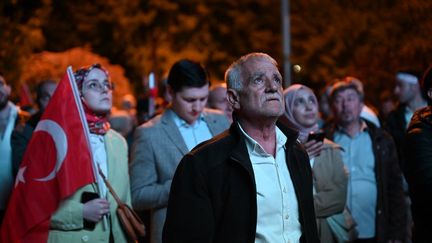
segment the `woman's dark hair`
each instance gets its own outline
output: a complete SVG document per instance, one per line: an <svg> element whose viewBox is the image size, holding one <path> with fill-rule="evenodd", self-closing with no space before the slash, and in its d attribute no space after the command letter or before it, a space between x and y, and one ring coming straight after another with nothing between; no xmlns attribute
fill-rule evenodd
<svg viewBox="0 0 432 243"><path fill-rule="evenodd" d="M421 84L422 92L425 98L427 99L428 105L432 105L432 101L431 97L428 96L428 92L432 87L432 64L425 72L422 78Z"/></svg>
<svg viewBox="0 0 432 243"><path fill-rule="evenodd" d="M85 79L90 72L91 70L96 68L101 70L105 73L109 80L111 82L109 74L107 70L101 64L97 63L96 63L89 66L82 67L77 70L74 73L75 80L77 84L79 90L83 89L82 88L83 83Z"/></svg>
<svg viewBox="0 0 432 243"><path fill-rule="evenodd" d="M168 75L168 80L167 82L174 92L178 92L182 90L182 88L187 87L193 87L197 88L202 87L209 83L209 79L208 74L204 67L200 63L196 62L186 59L181 60L176 62L171 68Z"/></svg>

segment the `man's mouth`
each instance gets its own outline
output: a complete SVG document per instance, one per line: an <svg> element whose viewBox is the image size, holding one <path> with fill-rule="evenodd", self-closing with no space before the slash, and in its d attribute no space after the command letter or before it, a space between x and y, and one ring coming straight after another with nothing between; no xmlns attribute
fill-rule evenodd
<svg viewBox="0 0 432 243"><path fill-rule="evenodd" d="M280 101L279 97L269 97L265 99L267 100L265 101Z"/></svg>

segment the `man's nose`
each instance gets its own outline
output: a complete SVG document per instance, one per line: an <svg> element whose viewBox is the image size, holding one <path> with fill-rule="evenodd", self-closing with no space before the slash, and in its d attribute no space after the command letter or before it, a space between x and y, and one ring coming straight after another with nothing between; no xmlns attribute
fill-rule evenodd
<svg viewBox="0 0 432 243"><path fill-rule="evenodd" d="M203 105L202 106L202 102L198 101L196 101L192 103L192 110L195 111L199 111Z"/></svg>
<svg viewBox="0 0 432 243"><path fill-rule="evenodd" d="M348 109L349 107L349 102L347 100L343 100L342 102L342 106L344 109Z"/></svg>
<svg viewBox="0 0 432 243"><path fill-rule="evenodd" d="M267 90L272 92L276 92L278 88L278 85L274 80L270 79L266 79L266 88Z"/></svg>

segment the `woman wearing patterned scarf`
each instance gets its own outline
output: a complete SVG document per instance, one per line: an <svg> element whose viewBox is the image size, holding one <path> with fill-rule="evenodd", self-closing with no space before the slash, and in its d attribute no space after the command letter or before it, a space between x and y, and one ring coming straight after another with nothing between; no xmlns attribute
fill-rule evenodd
<svg viewBox="0 0 432 243"><path fill-rule="evenodd" d="M77 70L74 74L80 94L90 132L89 138L94 162L99 166L122 201L131 206L131 201L128 168L127 144L123 137L111 129L107 119L112 107L112 95L113 85L106 70L99 63ZM126 236L123 231L116 213L117 205L113 197L107 189L102 180L99 176L97 182L81 188L70 197L62 202L59 209L55 212L51 219L51 228L48 242L127 242ZM103 220L104 216L108 220Z"/></svg>
<svg viewBox="0 0 432 243"><path fill-rule="evenodd" d="M310 158L311 167L313 172L314 203L317 220L318 231L321 242L331 243L338 242L335 235L332 232L330 226L327 222L326 218L342 212L345 206L347 189L347 178L341 156L341 147L326 139L322 142L309 139L310 133L314 133L318 132L318 104L317 99L312 90L304 85L295 84L284 90L285 110L285 114L280 121L299 131L299 136L298 140L303 144Z"/></svg>

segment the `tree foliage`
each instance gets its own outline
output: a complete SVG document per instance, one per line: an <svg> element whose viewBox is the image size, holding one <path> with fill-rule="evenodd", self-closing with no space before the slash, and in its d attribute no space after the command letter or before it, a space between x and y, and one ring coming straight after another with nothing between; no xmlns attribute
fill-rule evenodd
<svg viewBox="0 0 432 243"><path fill-rule="evenodd" d="M124 74L124 69L119 65L112 65L107 58L102 57L93 53L89 50L81 48L75 48L62 52L49 52L45 51L40 53L31 55L32 56L24 61L20 77L21 82L26 84L34 89L38 82L48 79L59 80L64 76L67 66L71 66L75 70L84 66L95 63L100 63L109 73L111 80L115 83L115 88L113 93L114 99L114 105L119 106L123 96L130 93L130 88L129 83Z"/></svg>
<svg viewBox="0 0 432 243"><path fill-rule="evenodd" d="M0 67L13 82L19 80L24 62L31 54L43 51L61 52L72 48L84 46L124 68L135 89L141 85L142 77L152 71L160 78L177 59L185 57L201 61L207 66L214 79L222 79L224 71L230 63L243 54L254 51L267 52L281 62L282 52L280 14L280 0L209 0L205 1L193 0L91 0L60 1L44 0L5 0L0 3L0 36L3 40L0 45ZM383 89L390 89L394 74L397 70L405 68L423 70L429 62L432 50L429 39L432 26L429 14L432 9L432 2L427 0L368 0L356 1L334 0L289 1L291 5L292 63L301 65L302 71L295 76L295 81L305 83L315 88L321 87L331 79L346 75L357 76L365 82L367 91L375 94Z"/></svg>

